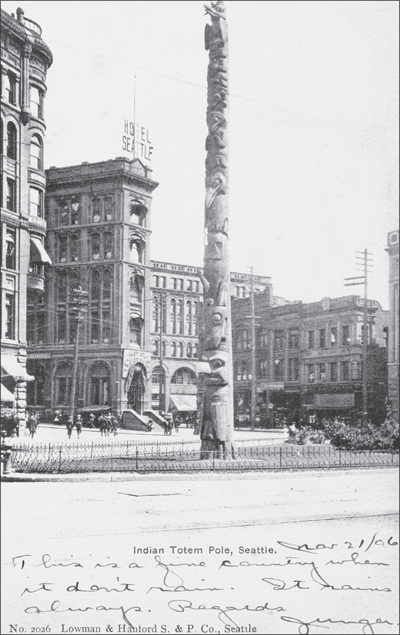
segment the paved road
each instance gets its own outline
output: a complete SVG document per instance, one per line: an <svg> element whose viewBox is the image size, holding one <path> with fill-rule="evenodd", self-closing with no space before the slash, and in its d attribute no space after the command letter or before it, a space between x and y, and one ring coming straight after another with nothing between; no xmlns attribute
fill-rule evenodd
<svg viewBox="0 0 400 635"><path fill-rule="evenodd" d="M3 589L2 633L13 632L10 623L31 632L31 628L49 628L48 632L111 632L224 633L228 632L349 634L363 633L398 634L397 595L398 475L396 469L295 473L158 475L135 476L119 482L2 483L3 531L2 543Z"/></svg>

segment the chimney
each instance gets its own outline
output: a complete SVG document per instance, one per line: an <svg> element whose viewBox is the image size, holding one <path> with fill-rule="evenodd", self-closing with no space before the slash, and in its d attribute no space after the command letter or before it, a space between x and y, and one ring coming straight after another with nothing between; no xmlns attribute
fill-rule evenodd
<svg viewBox="0 0 400 635"><path fill-rule="evenodd" d="M21 8L17 8L16 12L17 14L17 19L19 23L24 24L24 17L23 19L24 14L24 10Z"/></svg>

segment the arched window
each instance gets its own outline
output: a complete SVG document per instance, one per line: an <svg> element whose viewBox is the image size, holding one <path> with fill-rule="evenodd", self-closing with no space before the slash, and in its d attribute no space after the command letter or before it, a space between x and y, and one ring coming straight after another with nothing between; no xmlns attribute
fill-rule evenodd
<svg viewBox="0 0 400 635"><path fill-rule="evenodd" d="M191 369L185 368L179 368L174 374L171 379L171 384L178 385L196 385L197 382L195 373Z"/></svg>
<svg viewBox="0 0 400 635"><path fill-rule="evenodd" d="M131 223L139 225L143 225L143 222L147 209L140 201L132 201L130 207L130 211Z"/></svg>
<svg viewBox="0 0 400 635"><path fill-rule="evenodd" d="M105 406L110 404L110 375L108 367L104 362L97 362L90 368L90 405L103 405Z"/></svg>
<svg viewBox="0 0 400 635"><path fill-rule="evenodd" d="M187 345L187 357L190 358L192 357L193 353L193 346L191 342L190 341Z"/></svg>
<svg viewBox="0 0 400 635"><path fill-rule="evenodd" d="M16 161L17 157L17 133L16 126L11 122L7 124L7 157Z"/></svg>
<svg viewBox="0 0 400 635"><path fill-rule="evenodd" d="M130 242L130 260L137 263L141 262L141 257L138 240L132 239Z"/></svg>
<svg viewBox="0 0 400 635"><path fill-rule="evenodd" d="M142 300L142 291L143 283L139 280L137 275L133 275L130 281L130 301L133 303L140 304Z"/></svg>
<svg viewBox="0 0 400 635"><path fill-rule="evenodd" d="M189 335L193 335L192 331L193 323L193 306L191 301L189 299L186 304L186 333Z"/></svg>
<svg viewBox="0 0 400 635"><path fill-rule="evenodd" d="M43 118L43 92L36 87L31 85L30 88L30 107L31 115L36 118Z"/></svg>
<svg viewBox="0 0 400 635"><path fill-rule="evenodd" d="M172 331L173 334L177 334L177 310L176 301L173 297L171 300L171 308L170 313L171 317Z"/></svg>
<svg viewBox="0 0 400 635"><path fill-rule="evenodd" d="M110 300L111 298L112 276L110 271L106 270L104 273L103 278L103 300Z"/></svg>
<svg viewBox="0 0 400 635"><path fill-rule="evenodd" d="M177 304L177 324L178 332L179 334L183 334L183 326L184 328L183 319L183 301L180 299Z"/></svg>
<svg viewBox="0 0 400 635"><path fill-rule="evenodd" d="M58 366L56 372L56 394L55 399L57 406L65 406L69 404L71 388L72 370L72 364L69 362L61 362Z"/></svg>
<svg viewBox="0 0 400 635"><path fill-rule="evenodd" d="M37 135L34 135L31 140L30 147L30 167L39 170L43 171L43 146L41 138Z"/></svg>
<svg viewBox="0 0 400 635"><path fill-rule="evenodd" d="M171 355L172 357L176 357L177 353L177 345L175 341L174 340L171 344Z"/></svg>
<svg viewBox="0 0 400 635"><path fill-rule="evenodd" d="M184 356L184 346L183 342L180 342L179 345L179 357L183 358Z"/></svg>
<svg viewBox="0 0 400 635"><path fill-rule="evenodd" d="M153 340L153 355L155 356L159 356L159 341L157 340Z"/></svg>
<svg viewBox="0 0 400 635"><path fill-rule="evenodd" d="M166 342L164 339L162 342L162 354L164 358L166 355Z"/></svg>

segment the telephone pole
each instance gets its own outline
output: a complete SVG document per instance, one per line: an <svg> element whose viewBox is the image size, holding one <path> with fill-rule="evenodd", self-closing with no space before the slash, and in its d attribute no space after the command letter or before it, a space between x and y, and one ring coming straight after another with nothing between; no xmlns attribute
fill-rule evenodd
<svg viewBox="0 0 400 635"><path fill-rule="evenodd" d="M255 313L254 288L254 279L253 266L250 269L250 288L251 310L251 316L245 316L251 320L251 408L250 412L251 424L251 430L255 431L256 404L257 397L256 386L256 335L255 322L256 318Z"/></svg>
<svg viewBox="0 0 400 635"><path fill-rule="evenodd" d="M373 255L368 252L365 248L363 252L356 252L356 265L359 271L363 271L363 275L349 278L345 278L345 281L356 281L354 282L345 282L345 286L349 286L364 285L363 327L363 343L362 366L362 384L363 406L363 422L365 425L368 421L368 395L367 372L367 361L369 334L368 329L368 308L367 291L369 266L373 259L368 257Z"/></svg>
<svg viewBox="0 0 400 635"><path fill-rule="evenodd" d="M70 310L76 322L76 328L74 352L73 365L69 411L69 418L73 421L74 417L76 394L77 373L78 361L80 327L84 320L84 315L87 310L88 292L83 290L81 286L74 288L72 292L71 305Z"/></svg>
<svg viewBox="0 0 400 635"><path fill-rule="evenodd" d="M163 345L164 315L163 316L164 311L165 295L161 292L158 297L159 311L160 336L159 357L159 369L160 367L159 376L159 413L164 412L165 408L164 399L164 382L163 359Z"/></svg>

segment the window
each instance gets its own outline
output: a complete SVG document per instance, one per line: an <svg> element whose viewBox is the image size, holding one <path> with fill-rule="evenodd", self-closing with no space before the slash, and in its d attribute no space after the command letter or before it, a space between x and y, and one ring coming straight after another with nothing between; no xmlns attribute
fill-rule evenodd
<svg viewBox="0 0 400 635"><path fill-rule="evenodd" d="M102 208L101 199L99 198L95 198L92 202L93 215L92 220L93 218L93 223L97 223L100 222L101 218L101 214Z"/></svg>
<svg viewBox="0 0 400 635"><path fill-rule="evenodd" d="M283 381L284 379L284 360L275 359L274 364L274 380L277 381Z"/></svg>
<svg viewBox="0 0 400 635"><path fill-rule="evenodd" d="M260 334L260 346L263 348L267 348L268 344L268 335L266 331L262 330Z"/></svg>
<svg viewBox="0 0 400 635"><path fill-rule="evenodd" d="M299 381L299 358L290 358L288 361L288 381Z"/></svg>
<svg viewBox="0 0 400 635"><path fill-rule="evenodd" d="M45 370L41 364L32 360L27 360L27 373L34 376L36 380L27 382L26 387L26 396L27 404L31 406L43 406L44 404Z"/></svg>
<svg viewBox="0 0 400 635"><path fill-rule="evenodd" d="M67 262L68 254L68 247L67 236L62 235L58 237L58 260L63 263Z"/></svg>
<svg viewBox="0 0 400 635"><path fill-rule="evenodd" d="M103 362L98 362L93 365L90 375L90 399L91 405L110 405L110 380L108 367Z"/></svg>
<svg viewBox="0 0 400 635"><path fill-rule="evenodd" d="M341 364L341 380L344 381L349 381L350 377L350 366L349 361L342 361Z"/></svg>
<svg viewBox="0 0 400 635"><path fill-rule="evenodd" d="M17 157L17 131L15 125L12 123L8 123L7 128L7 157L16 161Z"/></svg>
<svg viewBox="0 0 400 635"><path fill-rule="evenodd" d="M16 234L15 230L11 229L6 229L6 260L5 265L7 269L16 270Z"/></svg>
<svg viewBox="0 0 400 635"><path fill-rule="evenodd" d="M36 294L34 295L28 294L27 317L27 340L30 345L35 344L40 345L44 344L45 338L45 313L44 294ZM29 374L36 374L28 371Z"/></svg>
<svg viewBox="0 0 400 635"><path fill-rule="evenodd" d="M5 321L5 338L15 340L15 298L13 294L6 294L5 299L5 314L6 312Z"/></svg>
<svg viewBox="0 0 400 635"><path fill-rule="evenodd" d="M331 382L335 382L338 381L338 366L337 362L332 362L330 365L330 378Z"/></svg>
<svg viewBox="0 0 400 635"><path fill-rule="evenodd" d="M349 325L346 325L342 327L342 345L346 346L350 344L350 329Z"/></svg>
<svg viewBox="0 0 400 635"><path fill-rule="evenodd" d="M72 262L76 262L79 260L79 256L80 238L79 234L74 234L69 237L70 251L70 258Z"/></svg>
<svg viewBox="0 0 400 635"><path fill-rule="evenodd" d="M142 289L143 285L142 278L136 275L133 275L130 281L130 303L140 304L142 300Z"/></svg>
<svg viewBox="0 0 400 635"><path fill-rule="evenodd" d="M41 139L38 135L33 135L30 145L30 167L39 170L43 171L43 147Z"/></svg>
<svg viewBox="0 0 400 635"><path fill-rule="evenodd" d="M312 331L308 331L308 347L309 349L313 349L315 345L315 334L313 330Z"/></svg>
<svg viewBox="0 0 400 635"><path fill-rule="evenodd" d="M267 376L267 361L265 360L261 360L259 363L259 375L260 379L265 379Z"/></svg>
<svg viewBox="0 0 400 635"><path fill-rule="evenodd" d="M176 357L177 355L177 345L175 341L174 340L171 344L171 355L172 357Z"/></svg>
<svg viewBox="0 0 400 635"><path fill-rule="evenodd" d="M159 341L157 340L153 340L153 355L155 356L159 356Z"/></svg>
<svg viewBox="0 0 400 635"><path fill-rule="evenodd" d="M137 263L142 262L143 255L144 251L144 246L141 240L140 239L135 237L131 239L130 244L130 260Z"/></svg>
<svg viewBox="0 0 400 635"><path fill-rule="evenodd" d="M32 116L36 118L43 118L43 92L36 87L31 85L30 90L30 108Z"/></svg>
<svg viewBox="0 0 400 635"><path fill-rule="evenodd" d="M91 238L91 256L93 260L99 260L100 258L100 237L98 234L94 234Z"/></svg>
<svg viewBox="0 0 400 635"><path fill-rule="evenodd" d="M320 329L319 332L319 347L321 348L325 348L326 344L325 339L325 329Z"/></svg>
<svg viewBox="0 0 400 635"><path fill-rule="evenodd" d="M322 363L318 365L319 371L319 375L318 379L323 382L326 381L326 364L324 363Z"/></svg>
<svg viewBox="0 0 400 635"><path fill-rule="evenodd" d="M174 374L171 379L171 384L176 385L196 385L197 382L195 373L191 370L187 368L182 368L177 370Z"/></svg>
<svg viewBox="0 0 400 635"><path fill-rule="evenodd" d="M332 327L330 333L331 342L331 346L336 346L337 344L337 329L336 327Z"/></svg>
<svg viewBox="0 0 400 635"><path fill-rule="evenodd" d="M105 200L105 217L106 221L110 221L113 220L114 214L114 207L113 198L108 196Z"/></svg>
<svg viewBox="0 0 400 635"><path fill-rule="evenodd" d="M157 275L153 275L153 286L158 287L159 285L159 277Z"/></svg>
<svg viewBox="0 0 400 635"><path fill-rule="evenodd" d="M80 218L80 205L79 198L75 196L72 200L71 207L71 224L75 225L79 224Z"/></svg>
<svg viewBox="0 0 400 635"><path fill-rule="evenodd" d="M3 75L3 91L6 101L12 105L16 105L17 101L17 78L13 73L9 71L9 72Z"/></svg>
<svg viewBox="0 0 400 635"><path fill-rule="evenodd" d="M90 287L90 292L89 321L90 343L95 344L102 342L107 344L111 342L112 338L112 322L111 307L112 285L112 279L111 272L107 270L101 273L95 269L91 274Z"/></svg>
<svg viewBox="0 0 400 635"><path fill-rule="evenodd" d="M298 331L290 331L289 334L289 349L293 350L299 348L300 335Z"/></svg>
<svg viewBox="0 0 400 635"><path fill-rule="evenodd" d="M6 209L10 211L16 211L16 184L14 179L8 178L7 179L7 184L6 205Z"/></svg>
<svg viewBox="0 0 400 635"><path fill-rule="evenodd" d="M184 323L183 322L183 302L182 300L178 300L177 307L177 325L179 334L183 334Z"/></svg>
<svg viewBox="0 0 400 635"><path fill-rule="evenodd" d="M193 346L191 342L190 341L187 345L187 357L190 358L193 356Z"/></svg>
<svg viewBox="0 0 400 635"><path fill-rule="evenodd" d="M315 379L315 377L314 364L309 364L308 367L308 382L310 383L314 383Z"/></svg>
<svg viewBox="0 0 400 635"><path fill-rule="evenodd" d="M144 216L147 210L145 206L139 201L133 201L130 206L130 210L131 222L138 225L143 225Z"/></svg>
<svg viewBox="0 0 400 635"><path fill-rule="evenodd" d="M104 257L107 259L111 259L113 256L113 235L110 233L105 233L103 239L104 237Z"/></svg>
<svg viewBox="0 0 400 635"><path fill-rule="evenodd" d="M277 350L282 350L284 347L285 340L284 333L283 331L275 331L274 336L274 349Z"/></svg>
<svg viewBox="0 0 400 635"><path fill-rule="evenodd" d="M184 345L181 341L179 344L179 357L183 358L184 356Z"/></svg>
<svg viewBox="0 0 400 635"><path fill-rule="evenodd" d="M189 336L194 334L193 329L193 305L191 301L186 302L186 332Z"/></svg>
<svg viewBox="0 0 400 635"><path fill-rule="evenodd" d="M43 192L34 187L30 187L30 215L34 217L42 218L44 217L43 202Z"/></svg>

